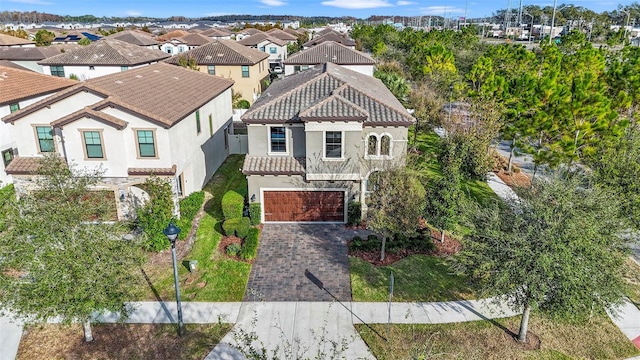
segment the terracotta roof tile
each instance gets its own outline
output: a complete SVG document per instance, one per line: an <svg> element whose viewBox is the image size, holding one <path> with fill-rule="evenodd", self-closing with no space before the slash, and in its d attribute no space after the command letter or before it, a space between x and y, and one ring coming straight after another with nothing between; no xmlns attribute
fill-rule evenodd
<svg viewBox="0 0 640 360"><path fill-rule="evenodd" d="M197 109L222 93L233 85L234 81L163 63L158 63L147 66L90 79L64 91L29 106L12 114L5 116L2 120L6 122L13 122L27 114L79 91L88 91L104 97L103 101L93 105L92 110L98 111L108 106L114 106L126 111L132 112L168 128L174 125Z"/></svg>
<svg viewBox="0 0 640 360"><path fill-rule="evenodd" d="M375 61L368 55L333 41L326 41L310 48L293 54L283 62L286 65L309 65L322 64L327 62L331 62L340 65L375 65Z"/></svg>
<svg viewBox="0 0 640 360"><path fill-rule="evenodd" d="M162 175L170 176L175 175L177 168L175 164L170 168L128 168L128 175L135 176L144 176L155 175L164 176Z"/></svg>
<svg viewBox="0 0 640 360"><path fill-rule="evenodd" d="M170 32L163 35L157 37L156 39L161 42L169 41L170 40L174 38L178 38L189 34L189 32L184 30L175 30Z"/></svg>
<svg viewBox="0 0 640 360"><path fill-rule="evenodd" d="M256 157L247 155L245 158L242 170L243 174L248 175L305 175L305 158L283 157Z"/></svg>
<svg viewBox="0 0 640 360"><path fill-rule="evenodd" d="M17 37L2 33L0 33L0 46L13 46L18 45L35 44L35 42L33 41L22 38Z"/></svg>
<svg viewBox="0 0 640 360"><path fill-rule="evenodd" d="M38 64L51 65L99 65L130 66L160 61L171 56L159 50L146 48L119 40L109 38L105 38L92 43L77 50L66 52L56 56L51 57L40 62Z"/></svg>
<svg viewBox="0 0 640 360"><path fill-rule="evenodd" d="M180 57L185 56L194 58L197 64L202 65L254 65L270 56L266 53L253 48L246 47L232 40L211 40L211 42L188 51L181 53L170 58L164 61L175 65L178 64Z"/></svg>
<svg viewBox="0 0 640 360"><path fill-rule="evenodd" d="M380 80L331 63L294 74L274 82L242 117L244 123L276 123L299 122L306 116L315 120L324 116L329 120L336 118L347 117L356 119L366 114L365 125L395 126L408 126L415 121L403 106L384 85ZM326 100L331 97L335 99Z"/></svg>
<svg viewBox="0 0 640 360"><path fill-rule="evenodd" d="M33 71L33 70L25 68L25 67L19 65L8 60L0 60L0 67L7 67L22 70L29 71Z"/></svg>
<svg viewBox="0 0 640 360"><path fill-rule="evenodd" d="M145 33L141 33L137 31L128 30L126 31L122 31L108 36L109 39L114 39L140 46L148 46L157 45L160 43L151 37L152 36Z"/></svg>
<svg viewBox="0 0 640 360"><path fill-rule="evenodd" d="M321 36L313 39L303 44L303 47L311 47L319 44L323 42L330 41L336 42L342 44L346 46L356 46L354 41L343 36L338 33L329 33L326 35Z"/></svg>
<svg viewBox="0 0 640 360"><path fill-rule="evenodd" d="M253 35L252 35L241 40L237 43L247 46L255 46L264 41L268 41L277 45L282 46L286 45L287 43L286 41L278 39L265 33L258 33Z"/></svg>
<svg viewBox="0 0 640 360"><path fill-rule="evenodd" d="M72 86L78 84L78 82L64 78L56 77L33 72L26 69L22 70L11 67L0 67L0 105L4 105L39 96L55 92Z"/></svg>
<svg viewBox="0 0 640 360"><path fill-rule="evenodd" d="M266 33L272 36L281 40L288 41L297 41L297 36L295 36L283 30L277 28L273 28L269 30Z"/></svg>
<svg viewBox="0 0 640 360"><path fill-rule="evenodd" d="M215 37L226 37L231 35L232 34L228 31L223 30L218 28L211 28L199 33L202 35L214 38Z"/></svg>
<svg viewBox="0 0 640 360"><path fill-rule="evenodd" d="M200 46L208 43L212 41L213 39L207 36L195 33L192 33L178 38L178 40L190 46Z"/></svg>
<svg viewBox="0 0 640 360"><path fill-rule="evenodd" d="M126 127L128 123L127 122L103 112L97 111L87 107L59 119L51 123L51 127L58 127L62 128L66 125L80 119L85 118L91 118L109 125L119 130L120 130Z"/></svg>
<svg viewBox="0 0 640 360"><path fill-rule="evenodd" d="M38 174L41 166L42 157L20 157L18 156L13 159L9 165L5 168L5 172L10 175L33 175Z"/></svg>

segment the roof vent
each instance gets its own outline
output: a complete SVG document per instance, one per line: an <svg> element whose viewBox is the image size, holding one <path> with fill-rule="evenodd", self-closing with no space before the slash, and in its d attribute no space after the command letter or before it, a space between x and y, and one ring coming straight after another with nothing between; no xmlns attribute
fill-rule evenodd
<svg viewBox="0 0 640 360"><path fill-rule="evenodd" d="M138 78L142 78L142 76L141 75L137 75L134 77Z"/></svg>
<svg viewBox="0 0 640 360"><path fill-rule="evenodd" d="M153 72L157 73L161 72L158 70L153 70Z"/></svg>
<svg viewBox="0 0 640 360"><path fill-rule="evenodd" d="M116 80L115 83L118 84L123 84L123 82L119 80Z"/></svg>
<svg viewBox="0 0 640 360"><path fill-rule="evenodd" d="M177 77L173 77L173 79L178 80L180 79Z"/></svg>
<svg viewBox="0 0 640 360"><path fill-rule="evenodd" d="M216 55L219 57L223 57L225 55L221 53L220 53Z"/></svg>
<svg viewBox="0 0 640 360"><path fill-rule="evenodd" d="M208 60L212 59L212 56L211 55L207 55L205 58Z"/></svg>

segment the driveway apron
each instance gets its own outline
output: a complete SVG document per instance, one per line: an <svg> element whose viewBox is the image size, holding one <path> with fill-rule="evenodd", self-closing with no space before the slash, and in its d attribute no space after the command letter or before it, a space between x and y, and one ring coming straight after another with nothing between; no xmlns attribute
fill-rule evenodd
<svg viewBox="0 0 640 360"><path fill-rule="evenodd" d="M251 271L244 300L249 301L333 301L331 294L341 301L351 301L351 292L347 246L347 241L360 232L346 229L342 224L301 224L265 224L262 230L258 254Z"/></svg>

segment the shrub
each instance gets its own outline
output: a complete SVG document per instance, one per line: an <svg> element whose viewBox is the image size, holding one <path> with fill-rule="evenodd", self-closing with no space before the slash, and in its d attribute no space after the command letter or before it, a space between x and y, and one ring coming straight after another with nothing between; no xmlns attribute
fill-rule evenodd
<svg viewBox="0 0 640 360"><path fill-rule="evenodd" d="M245 240L244 240L242 248L240 252L240 258L244 260L250 260L254 259L257 255L258 244L259 236L259 229L255 228L251 228L248 230L248 234Z"/></svg>
<svg viewBox="0 0 640 360"><path fill-rule="evenodd" d="M185 239L188 235L192 226L193 220L199 211L204 201L204 191L199 191L191 194L179 202L181 217L177 222L177 226L182 230L179 235L179 239Z"/></svg>
<svg viewBox="0 0 640 360"><path fill-rule="evenodd" d="M368 234L367 240L370 241L379 241L378 237L375 235L374 234L370 234L369 236Z"/></svg>
<svg viewBox="0 0 640 360"><path fill-rule="evenodd" d="M251 225L257 225L260 223L261 217L261 204L259 203L253 203L249 204L249 216L250 214Z"/></svg>
<svg viewBox="0 0 640 360"><path fill-rule="evenodd" d="M232 190L228 190L223 196L221 203L223 214L225 220L242 217L243 216L244 202L244 197L238 193Z"/></svg>
<svg viewBox="0 0 640 360"><path fill-rule="evenodd" d="M351 226L358 225L361 223L361 204L362 203L358 202L353 201L355 202L350 202L348 205L348 216L347 225Z"/></svg>
<svg viewBox="0 0 640 360"><path fill-rule="evenodd" d="M160 251L169 247L169 241L162 232L172 219L174 206L171 185L165 180L155 177L149 177L142 186L149 196L149 201L143 206L136 210L138 224L142 229L145 236L145 242L144 246L147 250L154 251Z"/></svg>
<svg viewBox="0 0 640 360"><path fill-rule="evenodd" d="M238 256L241 250L241 248L240 244L234 243L230 243L232 244L227 245L226 250L226 254L230 256Z"/></svg>
<svg viewBox="0 0 640 360"><path fill-rule="evenodd" d="M242 238L246 238L249 232L250 226L250 221L248 217L236 217L238 218L227 219L223 224L223 230L227 236L236 236Z"/></svg>
<svg viewBox="0 0 640 360"><path fill-rule="evenodd" d="M354 236L352 240L349 244L349 249L353 251L357 251L358 250L367 252L371 251L375 251L379 250L381 246L381 242L377 236L372 234L365 240L358 236Z"/></svg>
<svg viewBox="0 0 640 360"><path fill-rule="evenodd" d="M237 102L236 107L238 109L249 109L250 105L249 101L245 100L246 99L242 99Z"/></svg>

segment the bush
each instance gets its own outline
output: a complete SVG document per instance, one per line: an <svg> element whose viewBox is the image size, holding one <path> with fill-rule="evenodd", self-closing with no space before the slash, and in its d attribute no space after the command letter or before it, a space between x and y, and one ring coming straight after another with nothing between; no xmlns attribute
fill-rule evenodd
<svg viewBox="0 0 640 360"><path fill-rule="evenodd" d="M235 243L230 243L232 244L227 245L226 250L226 254L229 256L238 256L241 250L241 246L239 244Z"/></svg>
<svg viewBox="0 0 640 360"><path fill-rule="evenodd" d="M228 190L223 196L221 203L224 219L227 220L235 218L239 218L243 216L244 202L244 197L238 193L232 190Z"/></svg>
<svg viewBox="0 0 640 360"><path fill-rule="evenodd" d="M259 203L253 203L249 204L249 216L250 214L251 225L257 225L260 223L261 217L261 204Z"/></svg>
<svg viewBox="0 0 640 360"><path fill-rule="evenodd" d="M240 99L236 104L236 108L239 109L249 109L250 105L249 101L248 101L244 99Z"/></svg>
<svg viewBox="0 0 640 360"><path fill-rule="evenodd" d="M191 194L183 199L179 202L181 217L177 222L177 226L182 230L179 235L179 239L185 239L188 235L192 226L193 220L196 216L200 209L204 201L204 191L199 191Z"/></svg>
<svg viewBox="0 0 640 360"><path fill-rule="evenodd" d="M240 258L244 260L250 260L254 259L257 255L258 244L259 236L259 229L255 228L251 228L248 230L248 234L245 240L244 240L242 248L240 252Z"/></svg>
<svg viewBox="0 0 640 360"><path fill-rule="evenodd" d="M236 236L243 239L247 237L250 227L250 219L247 217L236 217L238 218L227 219L223 224L223 230L227 236Z"/></svg>
<svg viewBox="0 0 640 360"><path fill-rule="evenodd" d="M355 236L349 244L349 249L352 251L363 251L367 252L372 251L378 251L381 247L381 240L379 240L377 236L372 234L365 240L358 236Z"/></svg>
<svg viewBox="0 0 640 360"><path fill-rule="evenodd" d="M348 216L347 225L352 226L359 225L361 222L361 203L359 202L351 202L349 203L348 204Z"/></svg>
<svg viewBox="0 0 640 360"><path fill-rule="evenodd" d="M169 247L170 243L162 231L166 228L173 216L173 196L171 186L167 181L156 177L149 177L142 186L149 196L149 201L143 206L136 210L138 224L142 229L145 236L145 242L144 246L147 250L154 251L160 251Z"/></svg>

